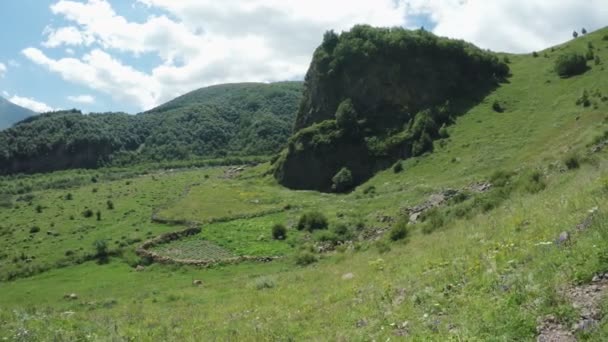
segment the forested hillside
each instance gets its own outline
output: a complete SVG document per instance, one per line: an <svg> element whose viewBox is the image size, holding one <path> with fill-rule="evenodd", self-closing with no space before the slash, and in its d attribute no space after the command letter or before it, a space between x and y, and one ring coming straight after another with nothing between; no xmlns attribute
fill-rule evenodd
<svg viewBox="0 0 608 342"><path fill-rule="evenodd" d="M108 165L123 165L151 161L177 160L191 158L211 158L227 156L266 155L278 152L290 134L301 95L301 83L295 82L270 84L234 84L204 88L188 94L148 112L133 116L120 113L93 114L85 115L76 110L51 113L26 119L8 130L0 132L0 173L41 172L73 168L92 168Z"/></svg>

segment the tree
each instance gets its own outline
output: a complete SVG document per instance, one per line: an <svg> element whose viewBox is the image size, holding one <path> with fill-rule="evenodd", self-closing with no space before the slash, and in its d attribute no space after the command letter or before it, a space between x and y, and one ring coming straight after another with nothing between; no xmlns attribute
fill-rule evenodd
<svg viewBox="0 0 608 342"><path fill-rule="evenodd" d="M332 189L336 192L340 193L345 192L351 189L353 185L353 177L351 172L348 168L344 167L332 178Z"/></svg>
<svg viewBox="0 0 608 342"><path fill-rule="evenodd" d="M578 36L579 35L577 31L573 31L573 38L575 38L575 40Z"/></svg>
<svg viewBox="0 0 608 342"><path fill-rule="evenodd" d="M336 112L336 120L338 127L348 130L353 130L357 125L357 113L355 109L354 105L350 99L346 99L340 103Z"/></svg>
<svg viewBox="0 0 608 342"><path fill-rule="evenodd" d="M97 211L96 214L97 221L101 221L101 212L99 211Z"/></svg>
<svg viewBox="0 0 608 342"><path fill-rule="evenodd" d="M583 27L581 31L583 35L587 34L587 30L584 28Z"/></svg>

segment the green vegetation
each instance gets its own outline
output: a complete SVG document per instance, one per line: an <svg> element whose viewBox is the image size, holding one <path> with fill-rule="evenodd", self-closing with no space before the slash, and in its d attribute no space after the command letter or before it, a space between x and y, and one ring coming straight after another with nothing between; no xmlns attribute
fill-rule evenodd
<svg viewBox="0 0 608 342"><path fill-rule="evenodd" d="M426 341L473 340L535 341L539 319L550 316L567 329L578 322L580 313L563 294L564 289L590 283L596 274L608 271L608 209L608 150L604 149L608 130L605 71L595 65L579 77L561 78L554 70L554 64L561 53L584 51L590 41L599 47L606 30L582 36L541 58L524 55L509 55L512 77L459 116L449 127L449 137L432 141L433 152L402 160L403 171L395 173L388 162L372 178L347 194L287 190L276 183L269 163L251 167L212 167L172 170L163 166L125 169L75 170L39 175L1 177L0 185L0 286L0 340L190 340L194 337L201 340L415 340ZM152 263L134 254L145 240L182 229L191 223L200 223L201 233L153 247L162 256L198 260L213 260L243 256L282 257L271 262L248 261L234 265L218 264L208 268ZM602 341L608 336L608 302L599 303L602 318L588 331L576 333L579 340ZM423 211L415 224L408 224L413 209L439 196L447 196L437 206ZM324 131L330 139L346 139L333 121L304 129ZM279 222L289 231L285 240L273 240L270 229ZM81 215L85 209L103 213L101 222ZM97 241L105 241L106 261L99 263ZM497 99L509 109L498 116L491 105ZM591 106L575 104L585 89ZM608 59L608 50L596 49L595 54ZM405 239L392 242L391 235L401 236L405 227ZM328 34L325 46L339 43ZM418 127L430 125L428 118L421 118ZM567 231L567 243L555 243ZM151 222L152 215L169 223ZM325 229L309 228L320 221ZM107 208L108 199L114 203L113 211Z"/></svg>
<svg viewBox="0 0 608 342"><path fill-rule="evenodd" d="M275 224L272 228L272 237L276 240L285 240L287 236L287 230L285 226L281 224Z"/></svg>
<svg viewBox="0 0 608 342"><path fill-rule="evenodd" d="M294 82L268 84L238 84L209 87L190 93L148 112L137 115L113 113L83 115L80 111L74 110L43 114L27 118L10 129L0 132L0 174L9 174L23 172L33 173L76 168L95 168L108 165L125 166L141 163L191 159L246 155L267 155L278 151L290 134L300 97L301 83Z"/></svg>
<svg viewBox="0 0 608 342"><path fill-rule="evenodd" d="M300 218L297 225L297 230L305 230L309 232L312 232L316 230L328 229L328 223L327 219L324 215L319 212L314 211L312 212L308 212L303 214Z"/></svg>
<svg viewBox="0 0 608 342"><path fill-rule="evenodd" d="M352 30L338 35L333 32L327 32L321 45L316 51L306 78L303 97L295 124L296 133L289 141L288 148L275 161L275 176L281 184L293 189L311 189L331 192L333 185L332 178L343 168L350 169L354 186L370 178L378 169L382 169L398 160L422 155L433 150L433 140L440 138L439 129L478 101L508 76L510 68L496 56L464 42L438 37L424 30L411 31L399 28L384 29L356 25ZM366 82L353 83L352 79L364 79Z"/></svg>
<svg viewBox="0 0 608 342"><path fill-rule="evenodd" d="M570 77L578 75L584 73L587 69L587 65L586 58L579 54L572 52L563 54L558 57L555 62L555 69L559 76L564 77Z"/></svg>

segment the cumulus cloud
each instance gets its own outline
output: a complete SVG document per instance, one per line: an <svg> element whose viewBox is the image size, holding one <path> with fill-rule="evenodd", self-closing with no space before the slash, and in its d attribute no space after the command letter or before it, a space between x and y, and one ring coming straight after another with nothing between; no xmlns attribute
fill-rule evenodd
<svg viewBox="0 0 608 342"><path fill-rule="evenodd" d="M72 58L51 59L38 48L28 48L22 51L27 58L51 71L59 74L67 81L82 85L101 92L109 94L118 100L137 105L142 108L151 108L158 103L159 83L151 76L136 70L130 66L125 65L104 51L96 49L85 55L82 59Z"/></svg>
<svg viewBox="0 0 608 342"><path fill-rule="evenodd" d="M7 70L7 68L5 64L1 63L0 64L0 77L3 77Z"/></svg>
<svg viewBox="0 0 608 342"><path fill-rule="evenodd" d="M585 26L589 31L601 28L605 25L608 14L608 7L605 0L562 0L558 1L534 0L409 0L408 10L410 14L421 14L428 15L436 24L434 30L436 34L463 39L470 41L484 48L500 51L523 53L542 49L561 43L570 38L573 30L579 30Z"/></svg>
<svg viewBox="0 0 608 342"><path fill-rule="evenodd" d="M91 95L79 95L75 96L69 96L67 97L68 101L81 104L91 104L95 103L95 97L94 97Z"/></svg>
<svg viewBox="0 0 608 342"><path fill-rule="evenodd" d="M53 58L38 48L30 47L22 52L27 58L70 81L110 95L116 100L147 109L193 89L219 83L250 81L272 81L303 78L314 50L326 30L346 31L355 24L364 23L376 26L413 26L420 16L431 19L434 33L468 40L484 48L513 52L528 52L541 49L568 39L573 29L584 26L591 30L601 26L608 13L604 0L562 0L558 1L536 0L319 0L134 0L135 9L146 6L154 9L155 14L140 22L130 20L116 12L108 0L60 0L51 5L51 11L68 22L67 26L45 30L46 39L41 45L46 48L62 48L70 56ZM126 64L116 57L116 52L136 56L153 53L162 61L148 73ZM75 46L89 48L89 52L79 58L72 57Z"/></svg>
<svg viewBox="0 0 608 342"><path fill-rule="evenodd" d="M36 100L32 98L25 97L21 97L17 95L12 96L7 99L13 103L25 108L29 109L35 112L41 113L54 111L54 108L42 102ZM8 93L4 94L8 96Z"/></svg>

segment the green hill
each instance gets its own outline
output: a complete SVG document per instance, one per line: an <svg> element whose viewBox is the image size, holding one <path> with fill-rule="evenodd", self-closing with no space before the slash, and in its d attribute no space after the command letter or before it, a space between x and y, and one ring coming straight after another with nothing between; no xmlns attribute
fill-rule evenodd
<svg viewBox="0 0 608 342"><path fill-rule="evenodd" d="M551 340L549 333L583 341L605 341L608 337L608 208L604 205L608 199L608 79L605 64L608 59L608 28L533 54L501 55L512 75L447 125L446 132L432 141L432 152L409 158L379 172L347 194L289 190L276 182L270 163L247 168L229 167L149 172L130 176L111 169L66 171L42 175L0 177L0 323L0 338L8 340L253 340L311 340L516 341ZM585 57L586 66L567 78L557 63L572 53ZM72 178L86 179L88 184L69 185Z"/></svg>
<svg viewBox="0 0 608 342"><path fill-rule="evenodd" d="M0 174L44 172L74 168L95 168L106 165L130 165L139 163L198 158L214 158L227 156L268 155L277 152L290 134L301 92L301 83L295 82L268 84L238 84L209 87L188 94L148 112L133 116L113 113L84 115L78 111L50 113L24 120L14 127L0 133Z"/></svg>
<svg viewBox="0 0 608 342"><path fill-rule="evenodd" d="M14 124L20 121L29 117L38 114L28 109L24 108L12 103L4 98L0 97L0 130L2 130L10 127Z"/></svg>

